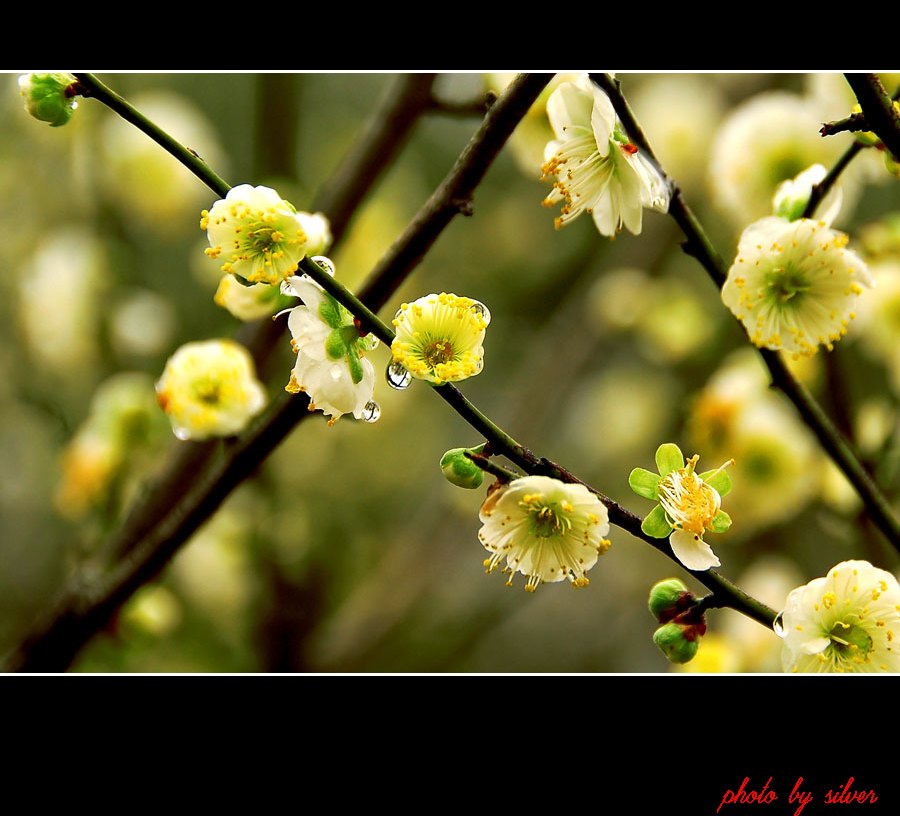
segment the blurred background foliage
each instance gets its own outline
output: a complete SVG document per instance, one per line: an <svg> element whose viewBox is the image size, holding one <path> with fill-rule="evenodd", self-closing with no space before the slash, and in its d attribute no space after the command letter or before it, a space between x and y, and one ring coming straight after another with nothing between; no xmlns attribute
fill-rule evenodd
<svg viewBox="0 0 900 816"><path fill-rule="evenodd" d="M693 580L651 548L613 527L611 549L592 570L587 590L545 584L532 596L483 572L477 512L485 490L463 491L445 483L437 464L445 449L478 443L478 437L421 383L397 393L381 382L375 393L383 415L373 426L344 419L329 430L320 414L302 424L182 551L156 583L141 590L76 660L76 671L151 672L371 671L456 672L665 672L671 668L650 640L655 624L645 606L650 584L671 574ZM677 227L663 215L645 212L643 235L602 239L587 218L555 232L538 164L550 130L540 109L521 126L477 190L472 218L457 218L382 314L389 317L401 301L443 290L478 298L492 309L484 372L462 388L490 417L539 454L551 457L639 514L651 508L628 491L627 475L634 466L651 467L657 444L673 440L711 469L733 455L735 491L724 501L735 525L715 542L723 573L778 609L789 591L846 558L862 557L895 572L898 560L861 513L855 496L780 395L767 389L764 370L701 267L680 251ZM4 199L0 317L7 341L0 345L0 462L0 653L14 645L77 565L90 558L176 441L152 391L168 356L187 340L232 336L240 323L212 300L221 273L204 252L198 214L216 198L171 157L99 104L85 99L66 128L49 128L24 113L12 74L0 99L0 188ZM819 123L848 114L853 99L840 75L639 74L619 76L646 134L729 264L742 227L764 214L775 185L817 160L830 164L852 137L819 138ZM201 155L231 183L268 184L305 210L361 131L394 78L383 74L121 74L100 78ZM898 493L897 407L900 388L900 185L870 150L847 173L840 226L876 271L880 288L864 294L859 318L835 351L794 366L855 443L894 499ZM407 147L358 212L334 257L340 280L356 288L444 176L478 124L478 118L431 114L419 122ZM779 671L779 642L771 632L731 612L712 612L709 633L689 671ZM463 74L439 76L435 93L456 103L477 99L504 77ZM285 335L266 378L272 398L286 385L293 358ZM389 354L382 346L371 358L383 370Z"/></svg>

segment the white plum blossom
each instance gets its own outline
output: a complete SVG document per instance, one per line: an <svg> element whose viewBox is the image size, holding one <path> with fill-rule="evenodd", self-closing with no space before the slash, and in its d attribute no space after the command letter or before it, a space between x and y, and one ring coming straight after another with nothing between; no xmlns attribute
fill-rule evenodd
<svg viewBox="0 0 900 816"><path fill-rule="evenodd" d="M480 373L483 367L484 350L482 345L490 318L490 312L483 304L473 299L443 292L422 297L411 303L403 303L392 322L397 332L391 348L394 363L403 367L414 377L437 384L462 380Z"/></svg>
<svg viewBox="0 0 900 816"><path fill-rule="evenodd" d="M478 535L482 544L492 555L483 562L488 573L494 571L505 558L506 566L503 571L509 573L508 587L517 572L527 576L526 591L533 592L543 582L556 582L567 580L575 587L585 586L590 582L585 574L609 548L610 542L603 537L609 532L608 510L596 495L580 484L569 484L546 476L528 476L515 480L491 493L482 506L479 516L483 524Z"/></svg>
<svg viewBox="0 0 900 816"><path fill-rule="evenodd" d="M171 356L156 387L157 400L170 419L175 435L182 440L201 440L213 437L237 434L245 428L253 417L263 409L267 402L266 391L257 379L252 358L243 346L230 339L186 343Z"/></svg>
<svg viewBox="0 0 900 816"><path fill-rule="evenodd" d="M863 260L846 247L848 239L844 233L831 229L826 221L801 218L790 222L774 215L751 224L742 234L737 253L722 290L722 301L742 323L755 346L812 356L822 344L830 351L833 343L846 334L850 319L855 317L854 306L864 287L873 286L873 280Z"/></svg>
<svg viewBox="0 0 900 816"><path fill-rule="evenodd" d="M598 230L603 235L612 237L624 227L634 234L641 233L643 207L667 213L670 197L667 184L657 169L624 132L607 95L591 81L587 74L581 74L576 81L561 84L548 99L547 113L556 138L548 143L545 150L544 177L556 176L553 189L543 202L550 207L564 201L561 213L555 222L558 229L576 218L583 212L590 213Z"/></svg>
<svg viewBox="0 0 900 816"><path fill-rule="evenodd" d="M865 561L850 560L837 564L828 574L792 591L788 596L777 631L784 640L782 661L785 672L846 673L900 672L900 586L892 574Z"/></svg>
<svg viewBox="0 0 900 816"><path fill-rule="evenodd" d="M303 299L303 304L289 311L288 325L292 336L292 347L298 356L286 390L292 393L305 391L310 399L310 410L320 410L329 418L329 425L333 425L343 414L351 414L358 419L371 416L374 404L372 400L375 382L374 367L363 353L376 347L378 340L371 335L361 336L351 314L307 275L289 277L282 285L282 293Z"/></svg>
<svg viewBox="0 0 900 816"><path fill-rule="evenodd" d="M230 189L225 198L216 202L209 211L205 210L201 213L200 228L206 230L210 246L205 252L213 258L225 257L221 271L238 276L251 283L278 284L293 273L304 256L324 251L331 239L327 220L319 214L298 213L294 206L269 187L242 184Z"/></svg>

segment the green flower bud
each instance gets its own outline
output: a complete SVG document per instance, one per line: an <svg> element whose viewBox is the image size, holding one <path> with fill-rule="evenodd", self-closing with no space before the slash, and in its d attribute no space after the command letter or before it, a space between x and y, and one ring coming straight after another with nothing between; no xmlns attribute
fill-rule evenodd
<svg viewBox="0 0 900 816"><path fill-rule="evenodd" d="M677 578L671 578L657 583L651 588L648 604L649 611L662 623L669 621L678 614L694 603L694 596L688 590L685 584Z"/></svg>
<svg viewBox="0 0 900 816"><path fill-rule="evenodd" d="M484 444L472 449L460 448L448 450L442 457L440 461L441 470L448 481L457 486L468 489L475 489L481 486L483 479L483 470L464 454L468 451L480 454L484 448Z"/></svg>
<svg viewBox="0 0 900 816"><path fill-rule="evenodd" d="M38 120L48 122L51 126L56 127L66 124L71 117L77 105L74 95L69 89L76 81L75 77L68 73L54 72L56 73L33 73L22 75L19 79L20 93L25 101L25 110Z"/></svg>
<svg viewBox="0 0 900 816"><path fill-rule="evenodd" d="M656 630L653 637L655 643L665 655L670 662L681 664L687 663L696 655L699 645L699 634L694 626L684 626L674 623L667 623Z"/></svg>

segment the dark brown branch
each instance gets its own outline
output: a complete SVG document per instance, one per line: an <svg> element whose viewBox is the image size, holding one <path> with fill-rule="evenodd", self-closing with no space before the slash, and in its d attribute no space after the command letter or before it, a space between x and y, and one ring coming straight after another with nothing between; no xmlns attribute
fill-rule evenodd
<svg viewBox="0 0 900 816"><path fill-rule="evenodd" d="M866 74L846 73L845 77L856 96L870 130L876 134L890 152L896 157L900 157L900 116L894 106L892 100L875 74Z"/></svg>
<svg viewBox="0 0 900 816"><path fill-rule="evenodd" d="M192 489L173 505L118 566L91 589L68 588L54 610L43 619L4 662L7 671L64 671L94 634L104 628L114 613L139 587L153 579L197 529L217 509L234 488L256 468L306 415L308 402L304 395L283 396L197 481ZM494 105L444 181L432 195L365 283L360 297L373 311L381 308L460 209L461 202L471 201L474 191L514 129L552 75L524 75L517 78Z"/></svg>
<svg viewBox="0 0 900 816"><path fill-rule="evenodd" d="M431 97L429 111L449 116L461 117L484 116L497 99L495 91L488 90L479 98L461 102L443 100L436 97Z"/></svg>
<svg viewBox="0 0 900 816"><path fill-rule="evenodd" d="M855 113L845 118L831 122L824 123L819 132L824 137L834 135L843 132L848 132L865 131L870 130L866 122L865 116L861 113Z"/></svg>
<svg viewBox="0 0 900 816"><path fill-rule="evenodd" d="M853 159L864 147L860 142L854 141L847 149L828 172L821 182L813 185L809 199L801 217L812 218L818 206L829 192L845 169Z"/></svg>

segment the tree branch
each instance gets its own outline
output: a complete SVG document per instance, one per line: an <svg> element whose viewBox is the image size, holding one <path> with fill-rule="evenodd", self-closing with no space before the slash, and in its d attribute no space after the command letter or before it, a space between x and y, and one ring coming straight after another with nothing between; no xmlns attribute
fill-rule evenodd
<svg viewBox="0 0 900 816"><path fill-rule="evenodd" d="M856 96L870 130L875 133L891 153L896 157L900 157L900 116L893 104L892 100L875 74L864 74L848 73L844 76Z"/></svg>

